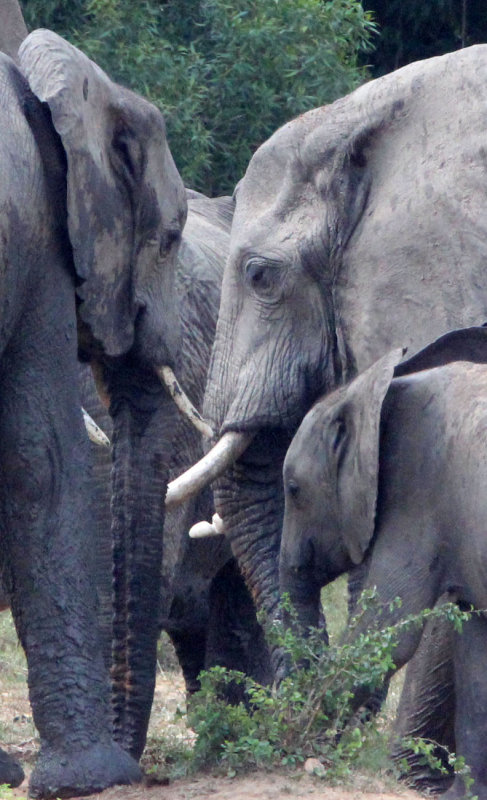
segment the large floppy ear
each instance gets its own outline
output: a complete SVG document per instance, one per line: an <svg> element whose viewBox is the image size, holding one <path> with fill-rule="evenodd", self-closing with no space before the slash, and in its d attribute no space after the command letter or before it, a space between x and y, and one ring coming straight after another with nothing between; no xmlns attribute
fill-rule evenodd
<svg viewBox="0 0 487 800"><path fill-rule="evenodd" d="M137 126L131 117L134 113L129 98L131 93L114 84L99 67L76 48L51 31L41 29L29 34L19 50L20 65L34 94L49 107L54 127L62 142L67 158L67 220L75 267L79 282L78 294L82 300L81 315L108 354L117 355L126 351L132 343L134 314L131 305L130 276L134 245L134 224L132 202L143 165L143 153L137 137Z"/></svg>
<svg viewBox="0 0 487 800"><path fill-rule="evenodd" d="M378 489L380 430L382 405L393 377L395 365L402 359L403 349L396 349L387 354L355 379L341 393L340 408L335 410L333 416L341 424L340 437L343 443L338 443L338 447L343 447L343 453L337 460L337 484L339 524L343 542L354 564L361 563L374 533Z"/></svg>

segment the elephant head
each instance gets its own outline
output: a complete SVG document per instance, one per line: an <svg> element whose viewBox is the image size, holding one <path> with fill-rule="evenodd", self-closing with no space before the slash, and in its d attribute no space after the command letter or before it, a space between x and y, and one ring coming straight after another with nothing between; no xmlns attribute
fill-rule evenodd
<svg viewBox="0 0 487 800"><path fill-rule="evenodd" d="M364 561L379 526L384 524L384 514L391 505L404 511L408 497L426 513L428 502L419 498L422 487L434 507L438 499L427 478L442 470L434 459L441 459L446 437L444 419L450 420L454 429L460 415L452 400L446 412L442 404L451 375L438 369L454 362L487 363L487 329L481 326L449 332L405 361L401 348L391 351L349 383L319 400L304 418L287 452L284 464L285 512L280 554L280 589L288 594L297 611L299 628L317 627L320 604L319 588ZM415 556L408 554L410 564L421 563L420 546L418 541ZM391 460L398 465L398 475L392 480ZM461 363L463 381L468 379L466 364ZM383 547L393 546L391 534ZM410 527L415 523L414 512L410 512ZM399 526L399 513L391 527ZM393 491L403 492L390 501ZM424 607L435 601L434 597L425 601ZM415 598L420 596L419 579ZM434 453L429 460L426 453Z"/></svg>
<svg viewBox="0 0 487 800"><path fill-rule="evenodd" d="M186 201L183 186L167 144L163 117L153 105L111 81L102 70L81 52L50 30L36 30L25 39L19 50L20 65L34 94L47 106L64 151L66 176L67 231L72 249L79 302L79 317L93 339L90 345L109 357L118 357L133 349L149 364L173 363L177 346L178 321L175 314L174 277L177 248L186 215Z"/></svg>
<svg viewBox="0 0 487 800"><path fill-rule="evenodd" d="M380 424L383 403L402 353L400 349L386 355L348 385L336 390L315 404L301 424L286 455L284 466L285 510L280 556L280 589L288 594L297 611L299 624L305 629L310 626L317 627L320 607L320 588L362 561L374 534L379 473Z"/></svg>
<svg viewBox="0 0 487 800"><path fill-rule="evenodd" d="M243 573L249 582L257 604L273 615L278 601L278 557L283 507L282 466L287 443L316 399L365 369L392 348L407 345L413 352L451 328L484 322L487 309L487 281L485 276L487 203L483 113L487 72L487 47L479 47L416 63L367 84L329 106L306 113L281 128L258 149L236 191L236 206L205 402L205 413L214 429L222 435L255 437L242 457L249 438L233 449L239 459L216 486L215 501ZM450 100L456 98L453 114Z"/></svg>

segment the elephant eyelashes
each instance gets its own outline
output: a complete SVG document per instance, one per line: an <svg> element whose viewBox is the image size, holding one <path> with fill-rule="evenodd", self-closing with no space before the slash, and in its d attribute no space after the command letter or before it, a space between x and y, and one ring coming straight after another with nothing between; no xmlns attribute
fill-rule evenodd
<svg viewBox="0 0 487 800"><path fill-rule="evenodd" d="M160 255L163 256L169 253L172 247L180 242L181 238L181 231L175 229L167 232L163 237L160 244Z"/></svg>
<svg viewBox="0 0 487 800"><path fill-rule="evenodd" d="M275 291L278 285L279 272L276 266L268 264L262 261L252 260L248 262L246 269L246 281L248 285L257 296L266 297L270 297Z"/></svg>

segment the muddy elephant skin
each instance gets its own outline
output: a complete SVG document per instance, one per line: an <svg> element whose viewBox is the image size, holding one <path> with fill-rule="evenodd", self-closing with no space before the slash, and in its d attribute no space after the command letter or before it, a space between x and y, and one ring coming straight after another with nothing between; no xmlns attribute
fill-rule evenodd
<svg viewBox="0 0 487 800"><path fill-rule="evenodd" d="M128 417L123 398L123 373L134 368L150 373L153 364L175 363L178 340L174 282L177 248L186 214L184 189L166 144L163 118L154 106L115 84L86 56L50 31L34 31L21 45L17 65L7 56L0 55L2 140L0 295L0 470L3 478L0 493L1 568L19 637L27 655L30 699L42 746L30 783L31 795L42 797L84 794L141 778L135 760L112 737L109 687L97 632L93 577L93 547L87 479L90 457L81 415L77 357L79 344L84 358L108 361L114 374L114 401L126 426ZM148 426L164 391L149 382L150 400L138 397L133 416L143 415L132 427ZM168 474L160 432L154 440L149 477Z"/></svg>

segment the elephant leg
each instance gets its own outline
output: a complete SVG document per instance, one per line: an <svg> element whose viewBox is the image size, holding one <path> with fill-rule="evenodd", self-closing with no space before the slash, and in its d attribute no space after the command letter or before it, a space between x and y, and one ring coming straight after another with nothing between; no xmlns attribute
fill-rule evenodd
<svg viewBox="0 0 487 800"><path fill-rule="evenodd" d="M200 690L199 674L205 667L206 634L207 634L206 628L198 628L200 629L168 630L168 633L174 646L179 663L183 673L187 695L189 696Z"/></svg>
<svg viewBox="0 0 487 800"><path fill-rule="evenodd" d="M262 684L268 684L272 682L273 675L269 653L262 628L257 621L255 607L249 592L238 568L236 561L232 558L213 579L210 590L209 624L205 664L207 668L217 664L246 673ZM242 699L233 696L228 699L232 701Z"/></svg>
<svg viewBox="0 0 487 800"><path fill-rule="evenodd" d="M2 357L0 372L0 528L2 567L16 628L27 658L29 693L34 721L41 737L40 753L30 781L30 794L35 797L67 796L95 792L113 784L140 780L141 773L134 761L111 741L109 684L100 649L92 575L94 544L86 479L89 466L88 443L81 416L76 357L76 337L63 320L72 298L63 293L61 279L49 307L53 315L48 335L40 338L39 351L32 343L31 320L25 314L17 335ZM71 351L66 352L66 341L73 342ZM39 313L46 307L39 296ZM41 330L40 320L35 317L36 329Z"/></svg>
<svg viewBox="0 0 487 800"><path fill-rule="evenodd" d="M450 623L446 620L439 618L427 622L417 651L408 664L394 728L390 755L403 773L402 777L419 790L427 790L437 793L445 790L452 784L453 772L448 763L448 753L456 750L454 730L455 700L453 661L454 632ZM442 769L433 769L426 764L423 757L415 753L405 743L405 738L425 738L438 743L433 755L441 761ZM407 765L405 773L402 765L405 761Z"/></svg>
<svg viewBox="0 0 487 800"><path fill-rule="evenodd" d="M487 619L483 616L473 616L463 627L462 634L455 634L454 653L455 696L456 701L455 716L456 753L464 758L474 782L470 789L471 795L477 796L479 800L487 800L487 681L485 673L485 666L487 659ZM456 774L452 787L442 796L447 800L456 800L463 797L467 794L463 776Z"/></svg>

